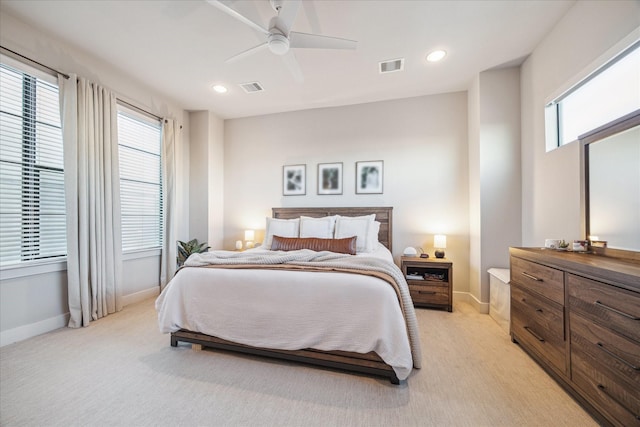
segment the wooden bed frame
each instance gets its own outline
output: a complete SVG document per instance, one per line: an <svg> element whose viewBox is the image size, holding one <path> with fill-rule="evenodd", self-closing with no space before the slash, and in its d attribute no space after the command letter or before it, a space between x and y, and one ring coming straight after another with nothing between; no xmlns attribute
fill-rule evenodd
<svg viewBox="0 0 640 427"><path fill-rule="evenodd" d="M386 364L374 351L366 354L340 351L322 351L313 349L295 350L282 350L261 348L244 345L200 333L184 330L180 330L171 334L171 346L176 347L180 341L190 343L194 349L199 350L203 347L225 350L292 361L376 376L388 378L392 384L400 384L399 380L391 366ZM359 216L375 213L377 221L381 223L379 235L379 241L390 250L392 241L392 207L346 207L323 208L308 207L304 208L272 208L272 218L288 219L297 218L301 216L320 217L333 215L350 216Z"/></svg>

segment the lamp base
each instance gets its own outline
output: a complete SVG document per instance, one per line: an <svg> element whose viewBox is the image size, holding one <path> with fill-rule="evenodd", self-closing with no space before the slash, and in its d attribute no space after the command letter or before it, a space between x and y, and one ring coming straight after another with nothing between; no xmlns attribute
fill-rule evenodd
<svg viewBox="0 0 640 427"><path fill-rule="evenodd" d="M445 256L445 252L443 250L439 250L439 249L434 252L436 258L444 258Z"/></svg>

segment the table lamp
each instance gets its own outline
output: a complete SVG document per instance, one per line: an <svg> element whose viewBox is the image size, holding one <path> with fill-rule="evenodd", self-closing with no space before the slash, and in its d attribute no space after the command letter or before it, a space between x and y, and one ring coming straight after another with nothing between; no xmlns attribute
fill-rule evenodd
<svg viewBox="0 0 640 427"><path fill-rule="evenodd" d="M442 249L446 249L446 236L444 235L435 235L434 238L435 257L438 258L444 258L445 254L444 250Z"/></svg>

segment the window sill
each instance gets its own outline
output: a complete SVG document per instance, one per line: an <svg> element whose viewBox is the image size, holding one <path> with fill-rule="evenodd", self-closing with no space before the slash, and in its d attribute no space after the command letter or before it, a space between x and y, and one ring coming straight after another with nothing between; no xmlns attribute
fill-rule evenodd
<svg viewBox="0 0 640 427"><path fill-rule="evenodd" d="M7 266L0 268L0 279L4 280L37 275L61 271L66 271L67 267L66 257L48 261L39 261L32 263L24 263Z"/></svg>
<svg viewBox="0 0 640 427"><path fill-rule="evenodd" d="M122 257L123 261L152 257L161 256L161 248L155 248L153 249L136 250L124 252Z"/></svg>
<svg viewBox="0 0 640 427"><path fill-rule="evenodd" d="M62 271L67 271L67 266L66 257L48 261L37 261L30 263L23 263L1 267L0 270L0 279L4 281L17 278L26 277ZM156 248L154 249L140 250L123 253L122 259L124 261L161 256L161 249Z"/></svg>

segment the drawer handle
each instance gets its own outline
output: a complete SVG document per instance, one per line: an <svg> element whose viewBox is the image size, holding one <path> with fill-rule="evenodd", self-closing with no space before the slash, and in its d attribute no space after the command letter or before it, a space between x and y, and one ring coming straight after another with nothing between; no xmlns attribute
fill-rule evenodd
<svg viewBox="0 0 640 427"><path fill-rule="evenodd" d="M640 420L640 415L636 414L631 410L617 398L610 394L604 385L598 383L597 388L601 391L608 397L626 410L630 413L638 420Z"/></svg>
<svg viewBox="0 0 640 427"><path fill-rule="evenodd" d="M541 308L537 308L535 311L539 313L543 313L543 310Z"/></svg>
<svg viewBox="0 0 640 427"><path fill-rule="evenodd" d="M526 330L532 335L539 341L541 342L545 342L546 341L542 338L529 327L528 326L524 326L525 331Z"/></svg>
<svg viewBox="0 0 640 427"><path fill-rule="evenodd" d="M618 310L600 302L600 301L597 300L593 303L596 305L613 312L617 314L621 315L632 320L640 320L640 317L634 316L624 312Z"/></svg>
<svg viewBox="0 0 640 427"><path fill-rule="evenodd" d="M543 282L543 279L539 278L525 272L522 272L521 274L530 279L535 280L533 281Z"/></svg>
<svg viewBox="0 0 640 427"><path fill-rule="evenodd" d="M633 369L633 370L640 371L640 367L634 365L606 348L603 343L599 342L598 341L597 345L600 349L609 355L617 360Z"/></svg>
<svg viewBox="0 0 640 427"><path fill-rule="evenodd" d="M437 293L434 291L418 291L419 294L434 295Z"/></svg>

